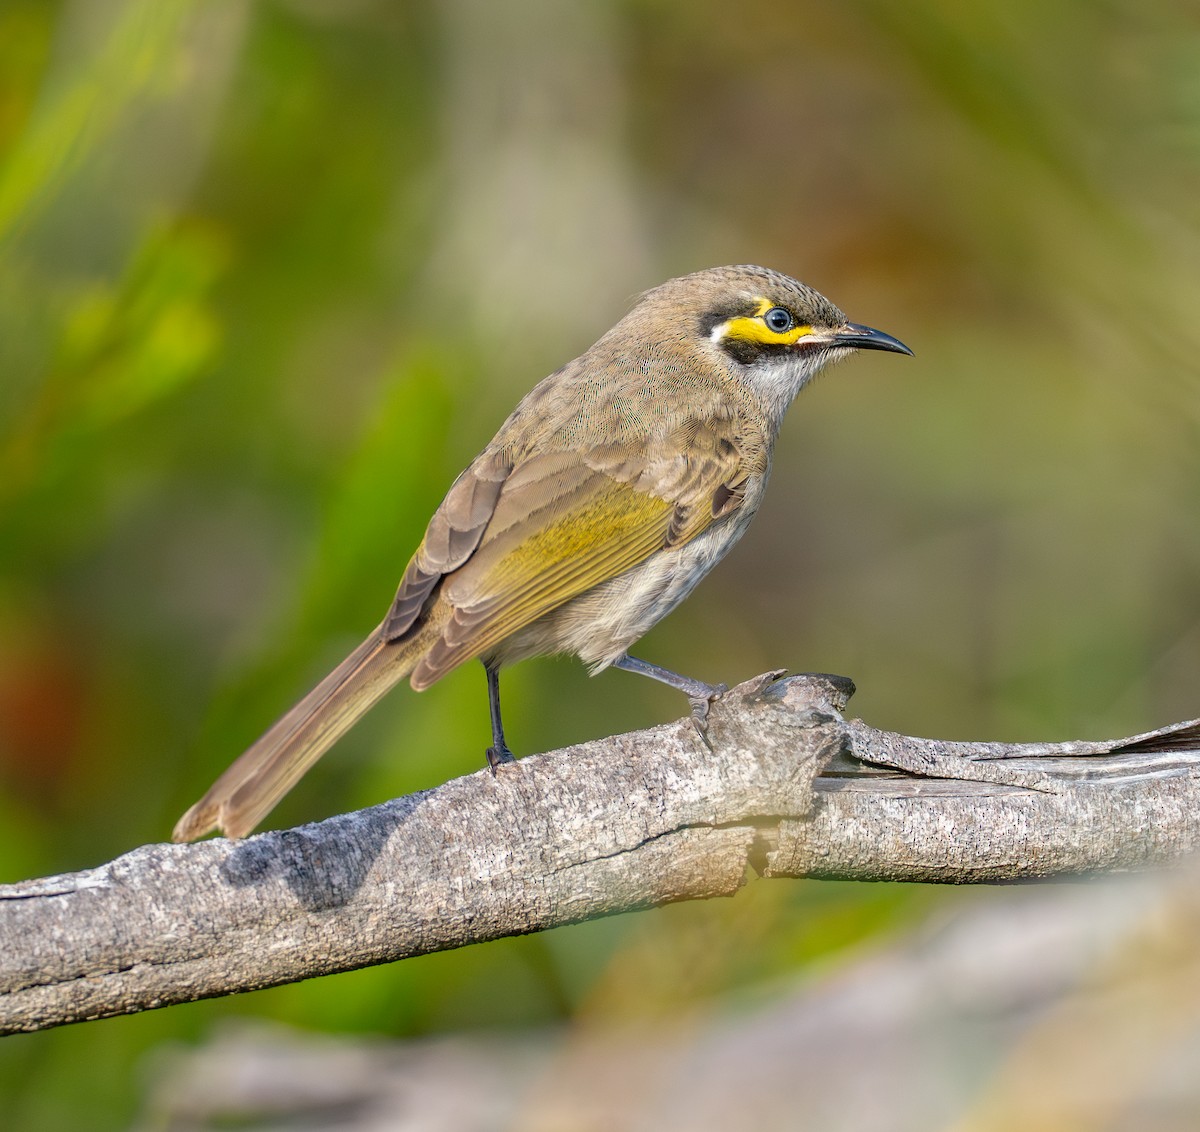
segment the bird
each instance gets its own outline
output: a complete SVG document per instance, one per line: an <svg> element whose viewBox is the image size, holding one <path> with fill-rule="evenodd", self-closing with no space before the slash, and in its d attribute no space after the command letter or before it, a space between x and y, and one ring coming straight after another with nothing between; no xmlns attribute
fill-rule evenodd
<svg viewBox="0 0 1200 1132"><path fill-rule="evenodd" d="M711 268L674 278L642 294L620 320L589 349L541 381L520 401L493 438L448 489L408 564L386 617L351 654L240 756L178 821L172 839L186 842L216 831L234 839L250 833L327 749L391 688L405 678L419 692L471 659L483 661L493 741L486 753L492 772L512 759L500 712L499 669L538 654L573 653L594 673L612 667L652 677L685 693L701 733L710 702L726 690L630 656L627 649L683 600L741 538L763 498L781 425L792 400L826 365L861 349L913 354L898 338L853 321L819 292L774 269L743 265Z"/></svg>

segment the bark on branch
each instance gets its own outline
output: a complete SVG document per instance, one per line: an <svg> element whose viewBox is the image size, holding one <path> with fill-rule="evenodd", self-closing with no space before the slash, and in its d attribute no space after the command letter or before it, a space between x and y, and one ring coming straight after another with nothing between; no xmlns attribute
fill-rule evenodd
<svg viewBox="0 0 1200 1132"><path fill-rule="evenodd" d="M734 894L752 867L762 876L916 880L968 883L1145 867L1185 857L1200 843L1200 720L1113 742L1048 744L948 743L886 733L839 715L854 687L842 677L769 674L741 685L716 703L709 719L710 754L686 721L529 758L362 811L244 841L144 846L96 869L0 887L0 1033L27 1031L270 986L671 901Z"/></svg>

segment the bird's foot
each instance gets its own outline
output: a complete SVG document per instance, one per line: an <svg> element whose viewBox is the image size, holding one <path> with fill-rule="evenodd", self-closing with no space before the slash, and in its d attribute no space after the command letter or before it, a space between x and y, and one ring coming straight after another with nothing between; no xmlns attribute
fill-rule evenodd
<svg viewBox="0 0 1200 1132"><path fill-rule="evenodd" d="M692 723L699 737L711 754L714 749L708 735L708 718L712 703L728 690L728 685L723 683L714 685L702 685L702 689L688 694L688 699L691 706L691 717Z"/></svg>
<svg viewBox="0 0 1200 1132"><path fill-rule="evenodd" d="M612 667L648 676L682 692L686 695L691 706L691 718L699 737L711 753L713 748L708 736L707 722L711 704L728 690L727 684L710 684L679 674L642 660L623 654L611 661Z"/></svg>
<svg viewBox="0 0 1200 1132"><path fill-rule="evenodd" d="M503 764L516 762L516 757L504 742L486 748L486 757L489 768L493 777L496 776L498 767Z"/></svg>

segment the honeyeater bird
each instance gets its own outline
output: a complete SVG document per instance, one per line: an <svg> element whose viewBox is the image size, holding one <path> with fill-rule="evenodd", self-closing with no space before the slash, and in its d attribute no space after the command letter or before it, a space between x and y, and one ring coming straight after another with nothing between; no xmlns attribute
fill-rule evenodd
<svg viewBox="0 0 1200 1132"><path fill-rule="evenodd" d="M487 754L492 767L511 760L501 721L497 672L503 666L538 654L574 653L595 672L611 666L653 677L686 693L699 720L724 686L705 684L629 656L626 649L681 602L742 536L762 500L781 423L794 397L825 365L857 349L912 352L886 333L852 322L821 294L783 274L756 266L728 266L677 277L645 293L619 322L583 354L546 378L521 401L486 447L455 481L430 521L385 618L356 650L231 765L177 824L173 838L185 842L217 829L234 838L249 833L326 750L393 686L406 677L418 692L470 659L479 657L486 671L493 740Z"/></svg>

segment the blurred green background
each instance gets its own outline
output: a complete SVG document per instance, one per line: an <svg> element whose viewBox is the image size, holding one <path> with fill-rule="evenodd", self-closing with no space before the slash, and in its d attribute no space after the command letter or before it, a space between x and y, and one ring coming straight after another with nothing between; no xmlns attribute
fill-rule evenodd
<svg viewBox="0 0 1200 1132"><path fill-rule="evenodd" d="M248 742L377 622L440 494L531 384L607 330L638 292L670 276L722 262L762 262L814 284L850 314L911 344L916 360L860 356L804 394L784 430L768 502L738 551L639 650L648 659L729 683L777 666L847 673L860 685L853 709L877 726L943 737L1031 740L1126 734L1200 713L1200 446L1200 15L1195 6L1118 0L791 3L318 0L0 0L0 880L85 868L168 833L177 815ZM754 883L733 901L677 907L241 997L9 1040L0 1045L0 1093L13 1128L125 1128L138 1108L152 1049L201 1039L227 1015L265 1015L316 1030L409 1034L669 1016L809 966L969 895L914 887ZM472 665L421 696L398 690L301 784L270 821L282 826L368 804L479 768L488 735L483 673ZM618 672L590 681L576 662L543 660L513 669L505 684L509 739L525 754L679 716L678 695Z"/></svg>

